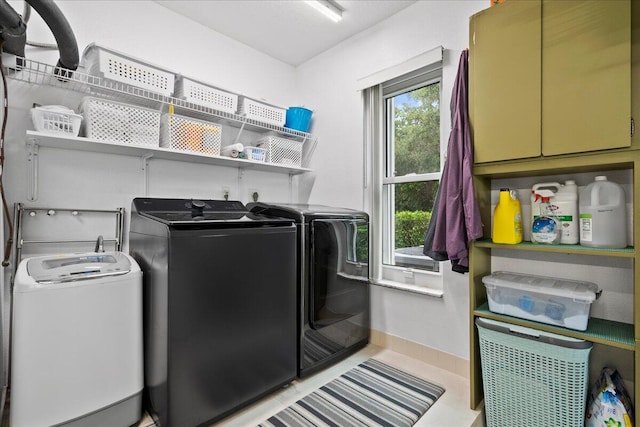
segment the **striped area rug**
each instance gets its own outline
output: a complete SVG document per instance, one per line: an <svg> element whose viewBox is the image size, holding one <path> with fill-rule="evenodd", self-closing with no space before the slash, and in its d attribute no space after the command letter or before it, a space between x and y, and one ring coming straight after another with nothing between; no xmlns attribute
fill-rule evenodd
<svg viewBox="0 0 640 427"><path fill-rule="evenodd" d="M364 427L381 426L398 427L414 425L417 421L445 391L445 389L376 360L369 359L278 413L262 423L258 427L352 427L360 426Z"/></svg>
<svg viewBox="0 0 640 427"><path fill-rule="evenodd" d="M334 354L345 348L343 346L338 344L323 335L317 331L310 328L309 330L305 331L303 343L303 354L305 365L309 366Z"/></svg>

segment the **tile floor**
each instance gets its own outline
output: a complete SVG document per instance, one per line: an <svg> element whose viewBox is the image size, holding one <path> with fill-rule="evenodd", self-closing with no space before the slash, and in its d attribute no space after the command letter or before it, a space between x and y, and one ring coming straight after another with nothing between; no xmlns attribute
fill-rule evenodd
<svg viewBox="0 0 640 427"><path fill-rule="evenodd" d="M252 427L276 413L367 359L372 357L404 370L409 373L446 387L446 391L415 425L419 427L477 427L484 426L484 420L481 412L469 409L469 383L467 379L396 352L372 345L370 345L341 362L321 372L302 380L295 381L287 387L261 400L213 425L217 427ZM137 427L152 427L155 423L147 416Z"/></svg>

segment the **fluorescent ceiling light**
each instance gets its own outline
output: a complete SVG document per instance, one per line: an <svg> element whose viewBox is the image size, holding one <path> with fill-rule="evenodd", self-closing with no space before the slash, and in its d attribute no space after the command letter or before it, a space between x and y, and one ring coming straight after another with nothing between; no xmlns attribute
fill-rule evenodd
<svg viewBox="0 0 640 427"><path fill-rule="evenodd" d="M334 22L339 22L342 18L342 9L334 2L330 0L304 0L307 4L323 14Z"/></svg>

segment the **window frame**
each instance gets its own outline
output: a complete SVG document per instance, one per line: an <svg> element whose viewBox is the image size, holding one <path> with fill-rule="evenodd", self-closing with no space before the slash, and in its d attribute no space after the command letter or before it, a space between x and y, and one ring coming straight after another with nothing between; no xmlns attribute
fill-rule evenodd
<svg viewBox="0 0 640 427"><path fill-rule="evenodd" d="M393 220L395 208L392 189L395 184L417 182L440 181L446 148L446 141L443 137L442 126L443 71L442 62L438 61L413 71L403 74L366 90L364 94L365 112L365 143L371 147L371 174L368 185L369 199L373 221L371 227L372 237L371 241L372 281L376 284L438 297L443 297L443 263L439 261L439 272L434 272L412 267L395 266L386 264L395 251L389 249L394 246L395 236ZM440 125L439 129L440 151L440 171L428 173L393 176L392 166L394 162L387 162L387 152L394 156L392 141L393 126L387 126L393 118L393 111L388 111L387 104L393 97L437 82L440 87ZM383 233L389 236L386 251L383 237Z"/></svg>

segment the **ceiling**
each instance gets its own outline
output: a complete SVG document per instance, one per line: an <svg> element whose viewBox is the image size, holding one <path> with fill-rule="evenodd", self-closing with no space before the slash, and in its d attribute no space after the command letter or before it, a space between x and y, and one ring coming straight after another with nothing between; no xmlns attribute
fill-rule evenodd
<svg viewBox="0 0 640 427"><path fill-rule="evenodd" d="M336 24L300 0L154 0L159 4L183 16L290 65L297 66L358 33L393 15L418 0L340 0L335 1L343 10L343 19Z"/></svg>

